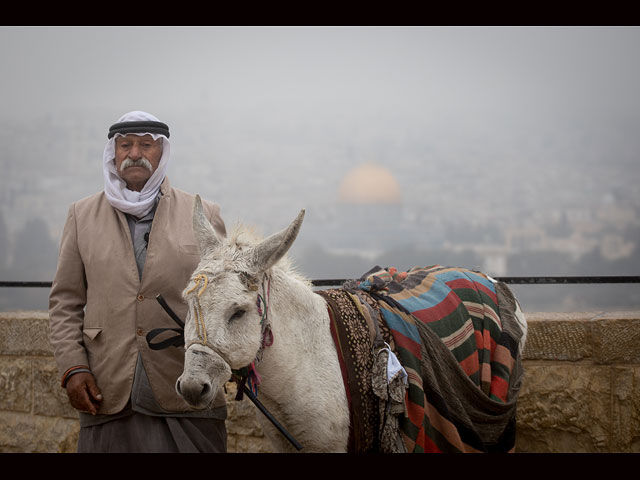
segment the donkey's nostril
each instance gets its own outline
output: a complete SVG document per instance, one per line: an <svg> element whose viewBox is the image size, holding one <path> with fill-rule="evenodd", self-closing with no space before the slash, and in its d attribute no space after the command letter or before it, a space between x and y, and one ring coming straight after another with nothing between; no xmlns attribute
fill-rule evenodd
<svg viewBox="0 0 640 480"><path fill-rule="evenodd" d="M189 377L185 379L183 378L176 382L175 387L178 394L188 403L194 406L197 406L210 401L214 392L212 383L208 381L204 381Z"/></svg>

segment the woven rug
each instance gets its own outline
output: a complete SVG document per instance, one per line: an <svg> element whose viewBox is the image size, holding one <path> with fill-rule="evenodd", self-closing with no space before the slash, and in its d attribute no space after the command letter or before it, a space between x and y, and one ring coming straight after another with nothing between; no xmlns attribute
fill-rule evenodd
<svg viewBox="0 0 640 480"><path fill-rule="evenodd" d="M343 288L319 293L329 302L332 328L349 397L352 420L349 451L468 452L508 452L514 449L516 402L523 374L519 346L523 332L518 323L523 317L518 304L507 286L480 273L463 269L433 266L414 268L406 272L375 267L357 281L347 282ZM380 380L380 361L375 357L384 344L388 345L409 375L402 409L389 398L382 399L371 385ZM402 442L394 441L393 429Z"/></svg>

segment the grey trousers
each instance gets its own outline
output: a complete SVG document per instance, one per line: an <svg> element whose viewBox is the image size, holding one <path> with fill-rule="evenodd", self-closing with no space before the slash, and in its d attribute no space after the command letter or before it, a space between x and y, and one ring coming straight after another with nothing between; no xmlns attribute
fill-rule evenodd
<svg viewBox="0 0 640 480"><path fill-rule="evenodd" d="M207 418L151 416L138 413L134 414L93 426L81 427L78 442L78 453L225 453L227 446L227 434L224 420Z"/></svg>

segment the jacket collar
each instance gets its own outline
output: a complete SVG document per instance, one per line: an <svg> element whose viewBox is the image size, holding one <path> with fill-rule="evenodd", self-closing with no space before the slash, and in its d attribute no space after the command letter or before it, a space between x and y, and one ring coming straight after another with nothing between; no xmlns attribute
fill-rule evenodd
<svg viewBox="0 0 640 480"><path fill-rule="evenodd" d="M161 182L160 190L163 196L168 196L170 192L171 188L170 182L168 176L165 176L165 177L162 183Z"/></svg>

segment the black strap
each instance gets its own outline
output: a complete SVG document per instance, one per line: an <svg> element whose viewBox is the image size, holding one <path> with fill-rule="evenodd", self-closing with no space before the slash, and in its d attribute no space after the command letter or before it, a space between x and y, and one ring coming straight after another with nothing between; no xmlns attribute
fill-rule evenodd
<svg viewBox="0 0 640 480"><path fill-rule="evenodd" d="M157 301L176 323L183 329L184 329L184 323L175 313L169 306L160 293L156 298Z"/></svg>
<svg viewBox="0 0 640 480"><path fill-rule="evenodd" d="M184 345L184 324L177 316L169 306L160 294L155 298L170 316L181 328L161 328L155 329L149 332L146 337L149 347L154 350L158 350L166 348L170 346L180 346ZM238 383L238 392L236 400L241 400L243 393L247 395L251 401L297 450L301 450L302 447L262 404L246 385L248 369L235 370L232 378ZM152 339L159 334L166 331L174 331L179 334L166 340L155 344L150 343Z"/></svg>
<svg viewBox="0 0 640 480"><path fill-rule="evenodd" d="M179 347L184 345L184 330L176 328L159 328L151 331L147 334L146 338L149 348L153 350L160 350L165 349L171 346ZM172 337L156 343L151 343L151 340L160 334L167 331L173 331L179 334Z"/></svg>
<svg viewBox="0 0 640 480"><path fill-rule="evenodd" d="M110 139L117 133L125 135L129 133L152 133L165 135L169 139L169 127L165 123L154 121L130 121L128 122L122 122L112 125L109 129L108 138Z"/></svg>
<svg viewBox="0 0 640 480"><path fill-rule="evenodd" d="M156 298L156 299L163 308L169 315L179 326L181 328L158 328L151 331L147 334L146 338L149 348L153 350L161 350L172 346L179 347L184 345L184 324L171 308L169 306L160 293ZM151 340L160 334L167 331L172 331L177 333L177 335L157 343L151 343Z"/></svg>
<svg viewBox="0 0 640 480"><path fill-rule="evenodd" d="M241 384L242 390L246 395L249 399L260 411L274 426L298 451L302 450L302 445L290 434L264 406L244 383Z"/></svg>

